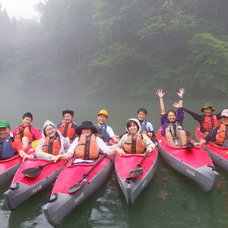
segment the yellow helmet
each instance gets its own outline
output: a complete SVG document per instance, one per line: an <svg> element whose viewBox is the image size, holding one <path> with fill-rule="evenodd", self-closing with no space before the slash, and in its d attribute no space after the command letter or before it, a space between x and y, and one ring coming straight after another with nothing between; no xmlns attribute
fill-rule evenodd
<svg viewBox="0 0 228 228"><path fill-rule="evenodd" d="M101 110L97 113L98 117L99 115L103 115L107 116L108 119L108 115L109 115L107 110L103 110L105 109Z"/></svg>

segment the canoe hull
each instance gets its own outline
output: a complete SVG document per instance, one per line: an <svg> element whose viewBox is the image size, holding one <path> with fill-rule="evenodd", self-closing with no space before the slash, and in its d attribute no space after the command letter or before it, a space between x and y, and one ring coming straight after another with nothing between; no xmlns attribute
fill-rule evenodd
<svg viewBox="0 0 228 228"><path fill-rule="evenodd" d="M164 160L173 168L177 171L189 178L195 182L206 192L211 191L214 187L217 181L218 173L214 170L214 166L209 156L206 151L202 148L181 148L173 147L167 143L165 138L161 134L161 130L157 133L157 137L159 140L159 152Z"/></svg>
<svg viewBox="0 0 228 228"><path fill-rule="evenodd" d="M18 208L19 206L33 195L40 191L46 187L54 181L63 167L64 163L63 161L54 164L50 164L52 171L45 175L45 169L48 170L48 166L43 169L40 174L41 178L37 177L33 179L30 179L26 177L22 174L22 171L27 168L34 167L38 167L38 163L40 162L34 159L30 159L25 161L17 171L9 189L4 194L6 204L10 210L14 210ZM42 159L42 163L47 163L48 161ZM26 163L30 164L27 167ZM32 161L30 160L34 160L34 162Z"/></svg>
<svg viewBox="0 0 228 228"><path fill-rule="evenodd" d="M150 182L155 174L157 168L158 160L158 150L156 147L155 149L144 161L142 165L143 172L143 176L139 178L132 180L127 179L128 173L133 169L131 168L135 168L142 158L142 156L132 155L129 156L131 157L126 156L122 156L122 159L119 155L115 160L115 167L116 177L128 205L132 205L140 194L146 187ZM131 161L128 161L130 157ZM128 164L128 167L126 167L126 164ZM124 167L124 172L123 169L123 165ZM133 164L129 164L133 162ZM146 167L144 165L145 163Z"/></svg>
<svg viewBox="0 0 228 228"><path fill-rule="evenodd" d="M95 192L105 181L108 177L111 171L113 162L112 163L112 159L104 158L106 160L101 162L103 163L97 165L97 169L98 168L94 176L90 178L88 182L80 189L72 194L67 193L68 187L63 192L54 189L50 198L49 202L42 207L43 212L47 219L49 223L53 225L57 225L61 223L64 219L72 210L78 206ZM68 179L73 179L72 175L70 175L74 173L69 169L73 169L66 166L60 174L56 181L55 185L60 183L62 178L65 178L65 182ZM64 175L68 172L68 176Z"/></svg>
<svg viewBox="0 0 228 228"><path fill-rule="evenodd" d="M9 159L0 161L0 186L2 186L11 181L22 161L22 160L19 155L17 155Z"/></svg>
<svg viewBox="0 0 228 228"><path fill-rule="evenodd" d="M208 153L213 161L217 166L221 168L227 172L228 172L228 148L224 148L219 146L212 142L207 143L209 144L203 145L203 147ZM202 139L205 135L201 132L199 127L198 126L195 132L196 137L198 140Z"/></svg>

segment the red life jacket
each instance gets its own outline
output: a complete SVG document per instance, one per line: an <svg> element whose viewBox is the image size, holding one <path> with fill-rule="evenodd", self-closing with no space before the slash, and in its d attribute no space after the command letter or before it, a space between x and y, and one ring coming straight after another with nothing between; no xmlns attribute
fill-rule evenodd
<svg viewBox="0 0 228 228"><path fill-rule="evenodd" d="M60 139L61 138L57 137L53 140L55 141L51 140L49 139L51 138L47 137L46 136L44 144L42 146L42 151L53 155L58 155L60 151L61 147L61 144Z"/></svg>
<svg viewBox="0 0 228 228"><path fill-rule="evenodd" d="M66 121L62 121L61 124L58 129L59 129L59 130L64 137L69 137L70 139L74 138L75 134L75 130L72 122L67 123Z"/></svg>
<svg viewBox="0 0 228 228"><path fill-rule="evenodd" d="M225 124L221 124L219 129L217 130L217 134L215 135L215 139L216 143L222 146L223 146L225 140L227 136L227 126Z"/></svg>
<svg viewBox="0 0 228 228"><path fill-rule="evenodd" d="M22 141L22 139L25 135L30 141L32 141L34 140L34 136L31 130L31 126L23 127L22 125L20 126L19 126L16 132L14 137L15 141Z"/></svg>
<svg viewBox="0 0 228 228"><path fill-rule="evenodd" d="M217 116L213 114L212 116L204 116L204 118L203 127L205 131L210 131L215 127L216 127L220 126L220 122L218 121Z"/></svg>
<svg viewBox="0 0 228 228"><path fill-rule="evenodd" d="M77 158L84 159L95 159L99 157L99 154L100 150L96 141L96 137L93 133L92 136L87 137L84 135L82 133L79 139L78 143L75 149L75 154Z"/></svg>
<svg viewBox="0 0 228 228"><path fill-rule="evenodd" d="M126 153L131 154L141 154L145 152L146 146L144 142L143 143L143 138L142 134L137 135L136 137L131 137L133 136L129 134L127 137L125 142L124 143L123 148Z"/></svg>

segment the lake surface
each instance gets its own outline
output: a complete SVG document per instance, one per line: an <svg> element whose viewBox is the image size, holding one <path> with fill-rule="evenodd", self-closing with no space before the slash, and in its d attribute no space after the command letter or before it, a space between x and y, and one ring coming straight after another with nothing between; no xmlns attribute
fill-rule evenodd
<svg viewBox="0 0 228 228"><path fill-rule="evenodd" d="M72 212L59 227L71 227L120 228L174 227L187 228L193 227L208 228L213 227L222 228L228 227L228 174L217 168L217 171L221 174L219 180L214 190L208 193L203 192L197 185L186 177L173 170L160 158L157 172L154 178L145 190L131 207L127 206L123 195L118 186L113 173L104 185L86 201ZM107 100L102 102L85 100L80 102L59 100L45 101L38 100L24 104L18 102L13 108L10 104L3 103L1 118L10 121L12 128L20 124L20 118L24 112L31 111L34 116L34 126L41 128L46 119L52 120L57 124L61 119L61 111L65 109L71 109L75 110L75 120L79 123L84 120L89 120L96 121L96 114L99 110L104 108L109 110L110 116L108 122L117 134L123 133L125 129L125 123L127 119L136 116L136 112L139 107L145 107L149 110L148 120L152 122L156 131L159 127L159 106L156 96L151 102L118 100L120 101ZM42 213L41 208L48 200L52 186L34 196L14 212L9 211L4 204L3 192L10 186L8 185L0 189L0 211L1 227L35 227L40 228L47 227L51 227ZM225 107L226 101L222 101L186 100L186 107L197 112L205 102L212 102L218 111ZM197 124L193 119L186 114L185 117L185 126L194 136L194 130ZM167 107L171 109L171 104L176 100L171 100L167 102Z"/></svg>

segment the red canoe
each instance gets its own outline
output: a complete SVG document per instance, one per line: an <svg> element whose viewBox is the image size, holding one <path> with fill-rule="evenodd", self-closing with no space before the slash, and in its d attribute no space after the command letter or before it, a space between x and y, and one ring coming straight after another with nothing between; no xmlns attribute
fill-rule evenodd
<svg viewBox="0 0 228 228"><path fill-rule="evenodd" d="M6 184L7 182L11 181L18 168L22 161L22 158L18 155L16 155L8 159L4 160L0 160L0 186L2 186Z"/></svg>
<svg viewBox="0 0 228 228"><path fill-rule="evenodd" d="M204 191L208 191L212 190L216 182L217 177L218 173L214 171L214 166L208 154L204 149L199 147L195 148L180 148L174 147L167 143L166 139L161 133L161 128L157 133L157 138L159 142L159 152L165 161L172 167L179 172L188 177L197 183Z"/></svg>
<svg viewBox="0 0 228 228"><path fill-rule="evenodd" d="M127 202L130 205L134 203L134 202L141 192L149 183L153 177L156 171L158 159L158 151L157 146L150 155L148 155L141 165L144 174L136 179L132 179L132 180L128 178L128 175L130 171L137 167L137 164L139 164L143 157L140 155L133 154L124 156L116 155L115 160L115 170L117 179L120 186Z"/></svg>
<svg viewBox="0 0 228 228"><path fill-rule="evenodd" d="M208 153L211 157L214 163L223 169L227 172L228 172L228 148L221 147L212 142L210 142L205 145L203 145L203 147ZM195 133L197 139L199 140L205 137L205 135L201 132L199 127L197 127Z"/></svg>
<svg viewBox="0 0 228 228"><path fill-rule="evenodd" d="M38 176L34 178L29 178L25 176L22 172L24 170L29 168L38 167L46 164L51 161L50 160L40 159L26 159L21 165L18 169L12 182L9 190L7 190L4 194L7 206L12 210L16 209L19 206L25 201L29 198L36 193L40 191L54 181L57 176L63 167L65 163L64 161L59 161L55 163L53 163L43 168Z"/></svg>
<svg viewBox="0 0 228 228"><path fill-rule="evenodd" d="M76 207L79 205L98 189L102 185L109 175L112 168L112 159L105 157L101 161L97 163L97 160L91 163L77 163L72 165L72 159L68 164L61 172L58 177L56 181L53 189L48 203L43 206L43 211L46 217L50 224L55 225L60 224L65 217ZM86 173L94 167L95 168L91 171L86 180L80 187L78 190L73 193L68 193L68 189L77 183L83 183L79 181L81 181Z"/></svg>

